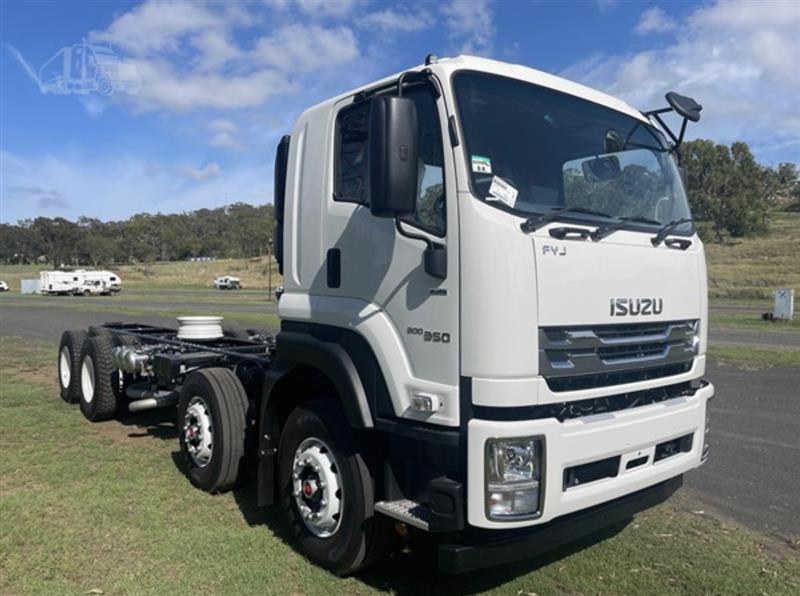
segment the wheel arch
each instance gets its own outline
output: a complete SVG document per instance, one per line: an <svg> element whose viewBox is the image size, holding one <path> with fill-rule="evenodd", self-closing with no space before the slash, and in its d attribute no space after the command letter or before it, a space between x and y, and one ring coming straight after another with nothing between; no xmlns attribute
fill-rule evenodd
<svg viewBox="0 0 800 596"><path fill-rule="evenodd" d="M353 360L347 351L336 342L326 341L305 333L281 331L276 338L276 343L278 358L265 376L258 424L259 432L258 496L260 505L272 504L275 498L274 481L275 477L277 448L281 426L293 409L306 401L323 398L333 398L340 404L350 426L357 429L372 429L374 425L366 390Z"/></svg>

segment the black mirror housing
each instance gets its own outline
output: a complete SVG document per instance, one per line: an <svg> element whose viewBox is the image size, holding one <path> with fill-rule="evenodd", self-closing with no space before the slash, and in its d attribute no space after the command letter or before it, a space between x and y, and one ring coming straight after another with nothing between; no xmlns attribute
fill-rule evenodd
<svg viewBox="0 0 800 596"><path fill-rule="evenodd" d="M674 92L669 92L664 96L668 104L679 116L693 122L698 122L700 119L700 113L703 107L693 99Z"/></svg>
<svg viewBox="0 0 800 596"><path fill-rule="evenodd" d="M369 127L369 184L370 206L372 214L378 217L394 217L415 212L418 187L418 167L419 152L417 138L417 116L416 107L411 99L393 96L379 96L371 99Z"/></svg>

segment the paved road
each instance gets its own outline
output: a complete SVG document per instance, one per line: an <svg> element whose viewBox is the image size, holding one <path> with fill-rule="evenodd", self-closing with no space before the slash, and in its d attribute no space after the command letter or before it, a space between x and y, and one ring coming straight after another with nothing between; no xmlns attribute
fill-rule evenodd
<svg viewBox="0 0 800 596"><path fill-rule="evenodd" d="M756 372L717 366L711 363L707 376L716 386L717 396L711 403L712 453L707 465L687 476L687 492L695 496L697 501L711 507L754 529L793 539L800 538L800 385L800 369L770 369ZM123 301L115 299L107 303L120 307L120 312L95 312L55 304L51 307L21 305L16 301L0 300L0 334L56 342L64 328L78 329L107 321L134 321L175 327L174 316L146 315L126 315ZM796 345L799 334L734 331L712 332L712 340L759 345ZM161 309L214 312L214 305L165 301ZM137 307L150 307L153 303L134 302ZM256 312L268 313L268 305L264 305ZM234 304L217 307L230 311Z"/></svg>
<svg viewBox="0 0 800 596"><path fill-rule="evenodd" d="M706 376L715 384L716 394L710 405L710 457L704 466L687 475L686 487L704 502L725 514L756 530L794 539L800 538L800 389L800 368L770 369L754 372L710 363Z"/></svg>

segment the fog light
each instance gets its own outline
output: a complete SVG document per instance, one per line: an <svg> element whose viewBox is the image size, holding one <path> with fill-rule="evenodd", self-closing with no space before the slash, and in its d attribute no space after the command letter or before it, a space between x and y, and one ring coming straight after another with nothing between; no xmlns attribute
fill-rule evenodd
<svg viewBox="0 0 800 596"><path fill-rule="evenodd" d="M486 444L485 483L486 512L489 519L513 519L537 517L541 513L542 465L543 442L541 438L526 437L509 439L490 439Z"/></svg>

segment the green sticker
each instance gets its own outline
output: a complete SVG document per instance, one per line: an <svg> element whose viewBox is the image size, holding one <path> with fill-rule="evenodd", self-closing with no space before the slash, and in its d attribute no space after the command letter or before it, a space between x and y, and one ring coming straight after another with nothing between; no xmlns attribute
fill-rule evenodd
<svg viewBox="0 0 800 596"><path fill-rule="evenodd" d="M492 170L491 159L488 157L477 155L472 155L471 158L472 171L476 173L491 174Z"/></svg>

